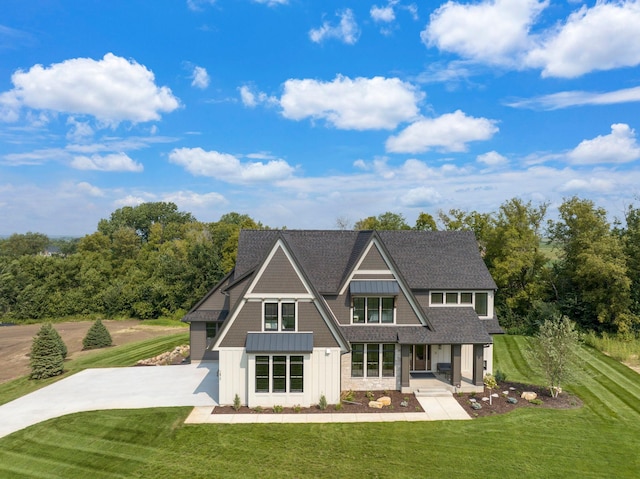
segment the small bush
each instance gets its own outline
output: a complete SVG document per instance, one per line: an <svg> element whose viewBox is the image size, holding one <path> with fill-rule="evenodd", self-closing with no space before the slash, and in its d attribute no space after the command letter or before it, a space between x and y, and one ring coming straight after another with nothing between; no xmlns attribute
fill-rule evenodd
<svg viewBox="0 0 640 479"><path fill-rule="evenodd" d="M343 409L343 405L342 402L338 402L340 403L335 404L334 409L337 411L339 411Z"/></svg>
<svg viewBox="0 0 640 479"><path fill-rule="evenodd" d="M353 390L348 390L350 391L343 391L342 395L342 400L349 401L354 401L355 397L355 394Z"/></svg>
<svg viewBox="0 0 640 479"><path fill-rule="evenodd" d="M262 413L263 412L263 408L261 406L257 406L253 408L254 412L258 413Z"/></svg>
<svg viewBox="0 0 640 479"><path fill-rule="evenodd" d="M499 369L497 370L496 371L495 376L494 376L497 383L501 383L505 382L507 378L507 374L501 370Z"/></svg>
<svg viewBox="0 0 640 479"><path fill-rule="evenodd" d="M321 395L319 400L318 407L321 410L326 410L328 403L327 405L327 400L324 394L322 395Z"/></svg>
<svg viewBox="0 0 640 479"><path fill-rule="evenodd" d="M293 408L294 413L300 413L301 411L301 406L299 405L294 405Z"/></svg>
<svg viewBox="0 0 640 479"><path fill-rule="evenodd" d="M529 400L529 403L536 405L542 405L543 403L544 402L540 399L537 398Z"/></svg>
<svg viewBox="0 0 640 479"><path fill-rule="evenodd" d="M375 396L372 391L367 391L366 394L366 396L369 401L373 401L375 398Z"/></svg>
<svg viewBox="0 0 640 479"><path fill-rule="evenodd" d="M241 402L240 398L238 394L235 394L234 400L233 402L233 406L232 406L235 411L238 411L241 407Z"/></svg>
<svg viewBox="0 0 640 479"><path fill-rule="evenodd" d="M273 409L274 413L282 413L284 409L282 405L274 405Z"/></svg>
<svg viewBox="0 0 640 479"><path fill-rule="evenodd" d="M97 319L89 329L83 340L83 350L107 347L112 346L112 339L109 332L100 319Z"/></svg>

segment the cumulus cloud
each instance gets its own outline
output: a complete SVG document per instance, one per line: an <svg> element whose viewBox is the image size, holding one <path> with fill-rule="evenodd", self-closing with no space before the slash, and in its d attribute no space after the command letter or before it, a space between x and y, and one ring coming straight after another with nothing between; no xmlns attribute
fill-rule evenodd
<svg viewBox="0 0 640 479"><path fill-rule="evenodd" d="M454 53L473 60L493 64L510 65L514 60L514 55L527 49L530 43L529 30L542 10L547 7L549 0L486 0L479 3L469 4L462 4L450 1L441 6L431 15L429 24L421 33L421 39L427 46Z"/></svg>
<svg viewBox="0 0 640 479"><path fill-rule="evenodd" d="M408 190L400 199L401 203L406 206L415 207L421 207L430 206L437 203L441 200L441 196L434 188L428 187L419 187Z"/></svg>
<svg viewBox="0 0 640 479"><path fill-rule="evenodd" d="M284 5L288 4L288 0L252 0L256 3L265 4L270 7L272 7L280 5Z"/></svg>
<svg viewBox="0 0 640 479"><path fill-rule="evenodd" d="M545 110L553 110L575 106L596 105L606 105L640 101L640 86L608 92L567 91L525 99L515 100L507 103L508 106L519 108L525 108Z"/></svg>
<svg viewBox="0 0 640 479"><path fill-rule="evenodd" d="M630 162L640 159L640 146L637 141L635 131L626 124L612 124L610 135L601 135L589 140L583 140L577 147L567 154L568 159L573 163L578 164L624 163Z"/></svg>
<svg viewBox="0 0 640 479"><path fill-rule="evenodd" d="M210 78L205 67L195 66L192 75L192 81L191 86L201 89L205 89L209 86Z"/></svg>
<svg viewBox="0 0 640 479"><path fill-rule="evenodd" d="M255 90L254 88L248 85L244 85L238 88L243 105L247 107L252 108L256 107L258 104L275 105L279 103L277 98L267 95L266 93Z"/></svg>
<svg viewBox="0 0 640 479"><path fill-rule="evenodd" d="M615 182L608 179L596 178L590 177L592 178L580 179L572 179L559 186L558 190L562 192L580 192L591 193L593 192L604 193L613 191L616 187Z"/></svg>
<svg viewBox="0 0 640 479"><path fill-rule="evenodd" d="M78 192L94 197L102 197L106 195L103 190L87 182L80 182L76 184L76 188Z"/></svg>
<svg viewBox="0 0 640 479"><path fill-rule="evenodd" d="M508 159L502 155L495 151L491 151L477 156L477 161L491 167L496 166L502 165L508 163Z"/></svg>
<svg viewBox="0 0 640 479"><path fill-rule="evenodd" d="M124 120L135 123L158 120L163 112L170 112L179 107L179 102L168 87L158 87L155 83L154 74L144 66L132 60L128 60L109 53L100 60L85 58L72 59L46 67L35 65L25 72L20 70L12 75L13 90L0 94L0 117L6 120L15 121L18 117L18 108L24 107L36 110L48 110L61 113L93 116L99 121L109 125L116 125Z"/></svg>
<svg viewBox="0 0 640 479"><path fill-rule="evenodd" d="M76 121L75 117L69 117L66 124L72 126L66 136L68 140L75 141L82 141L93 136L94 132L93 128L90 126L88 122Z"/></svg>
<svg viewBox="0 0 640 479"><path fill-rule="evenodd" d="M527 57L527 62L530 66L542 67L542 77L554 77L573 78L595 70L606 70L640 64L640 1L623 1L608 3L598 1L591 9L584 6L569 16L565 24L541 35L538 46L530 51Z"/></svg>
<svg viewBox="0 0 640 479"><path fill-rule="evenodd" d="M458 110L453 113L445 114L436 118L423 118L411 124L397 135L389 137L386 143L386 151L398 153L421 153L436 148L442 151L455 152L463 152L467 150L467 143L473 141L488 140L499 130L495 120L467 116L464 112Z"/></svg>
<svg viewBox="0 0 640 479"><path fill-rule="evenodd" d="M172 202L180 206L181 209L188 210L191 208L196 208L209 205L227 204L227 201L224 196L216 192L211 192L202 194L186 190L188 191L180 191L168 193L163 196L163 201Z"/></svg>
<svg viewBox="0 0 640 479"><path fill-rule="evenodd" d="M328 39L336 39L344 43L352 45L358 41L360 35L360 31L355 19L352 9L346 9L335 14L341 19L337 25L333 25L327 21L323 22L322 26L309 31L310 40L316 43L321 43Z"/></svg>
<svg viewBox="0 0 640 479"><path fill-rule="evenodd" d="M199 148L184 148L174 149L169 156L170 162L183 166L186 170L195 175L210 177L231 183L247 183L265 181L275 181L284 179L292 175L294 170L286 161L279 159L266 162L247 162L243 163L234 155L212 151L207 151Z"/></svg>
<svg viewBox="0 0 640 479"><path fill-rule="evenodd" d="M380 77L351 79L340 75L330 82L322 82L310 79L290 79L284 83L284 92L280 100L283 116L288 119L299 120L306 118L322 119L339 129L367 130L372 129L393 129L401 122L412 120L418 116L418 103L424 98L424 94L420 92L412 85L395 78L386 78Z"/></svg>
<svg viewBox="0 0 640 479"><path fill-rule="evenodd" d="M116 153L103 156L98 155L86 156L78 156L74 157L71 163L72 167L81 170L110 171L109 172L121 171L128 172L139 172L143 171L143 165L132 160L129 156L124 153Z"/></svg>
<svg viewBox="0 0 640 479"><path fill-rule="evenodd" d="M395 14L393 6L397 4L397 0L392 0L385 6L380 7L376 5L372 6L370 10L370 15L373 20L377 22L389 23L395 21Z"/></svg>

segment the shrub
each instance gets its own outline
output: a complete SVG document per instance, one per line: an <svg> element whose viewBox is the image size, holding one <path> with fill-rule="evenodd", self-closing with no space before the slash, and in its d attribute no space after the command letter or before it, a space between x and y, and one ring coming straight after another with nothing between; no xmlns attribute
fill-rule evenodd
<svg viewBox="0 0 640 479"><path fill-rule="evenodd" d="M257 413L261 413L263 412L263 408L260 406L256 406L256 407L252 409Z"/></svg>
<svg viewBox="0 0 640 479"><path fill-rule="evenodd" d="M31 372L30 379L42 379L55 376L61 374L64 368L64 357L66 354L66 348L60 336L50 323L45 323L41 327L32 344L30 359Z"/></svg>
<svg viewBox="0 0 640 479"><path fill-rule="evenodd" d="M322 395L321 395L319 400L318 407L321 410L325 410L327 407L327 400L324 394Z"/></svg>
<svg viewBox="0 0 640 479"><path fill-rule="evenodd" d="M348 390L350 391L343 391L342 396L342 400L351 402L354 401L355 397L355 394L353 390Z"/></svg>
<svg viewBox="0 0 640 479"><path fill-rule="evenodd" d="M536 405L542 405L543 403L544 402L540 399L537 398L529 400L529 403Z"/></svg>
<svg viewBox="0 0 640 479"><path fill-rule="evenodd" d="M367 399L370 401L374 400L375 398L375 396L372 391L367 391L366 394Z"/></svg>
<svg viewBox="0 0 640 479"><path fill-rule="evenodd" d="M335 404L334 409L337 411L339 411L343 409L343 405L342 402L338 402L340 403Z"/></svg>
<svg viewBox="0 0 640 479"><path fill-rule="evenodd" d="M497 383L501 383L505 382L507 378L507 374L501 370L499 369L497 370L496 371L495 376L494 376Z"/></svg>
<svg viewBox="0 0 640 479"><path fill-rule="evenodd" d="M299 405L294 405L293 407L293 411L296 413L300 413L301 411L301 406Z"/></svg>
<svg viewBox="0 0 640 479"><path fill-rule="evenodd" d="M83 340L83 349L93 349L107 347L112 345L112 339L109 332L100 319L97 319L89 329Z"/></svg>
<svg viewBox="0 0 640 479"><path fill-rule="evenodd" d="M282 413L284 409L282 405L274 405L273 409L274 413Z"/></svg>
<svg viewBox="0 0 640 479"><path fill-rule="evenodd" d="M241 402L240 398L238 394L235 394L235 396L233 402L233 406L232 406L235 411L237 411L239 410L241 406Z"/></svg>

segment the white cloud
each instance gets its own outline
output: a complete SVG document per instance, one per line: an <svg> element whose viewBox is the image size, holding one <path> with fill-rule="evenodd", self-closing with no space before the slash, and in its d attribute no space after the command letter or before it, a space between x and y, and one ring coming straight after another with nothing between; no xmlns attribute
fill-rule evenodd
<svg viewBox="0 0 640 479"><path fill-rule="evenodd" d="M508 106L519 108L526 108L546 110L553 110L575 106L596 105L607 105L640 101L640 87L635 87L603 93L580 91L567 91L525 99L517 100L507 103Z"/></svg>
<svg viewBox="0 0 640 479"><path fill-rule="evenodd" d="M11 75L14 89L0 94L0 116L6 120L16 121L19 107L79 115L91 115L101 122L110 125L116 125L123 121L130 121L134 123L159 120L162 112L170 112L179 107L179 102L168 87L156 87L153 73L144 66L137 63L108 53L103 59L97 61L90 58L80 58L72 59L46 67L35 65L25 72L20 70Z"/></svg>
<svg viewBox="0 0 640 479"><path fill-rule="evenodd" d="M205 8L203 7L209 5L214 5L216 2L216 0L187 0L187 6L190 10L195 11L201 11Z"/></svg>
<svg viewBox="0 0 640 479"><path fill-rule="evenodd" d="M256 3L262 4L266 4L267 6L272 7L280 5L284 5L288 4L288 0L252 0Z"/></svg>
<svg viewBox="0 0 640 479"><path fill-rule="evenodd" d="M254 108L259 104L273 105L277 105L279 103L277 98L270 96L263 92L255 91L255 89L248 85L244 85L238 88L243 105L250 108Z"/></svg>
<svg viewBox="0 0 640 479"><path fill-rule="evenodd" d="M281 180L290 177L294 170L286 161L280 159L268 161L267 163L257 162L249 162L243 163L234 155L212 151L206 151L201 148L179 148L172 151L169 156L170 162L183 166L186 170L195 175L210 177L232 183L244 183Z"/></svg>
<svg viewBox="0 0 640 479"><path fill-rule="evenodd" d="M88 122L76 121L75 117L69 117L66 124L72 126L66 136L68 140L75 141L82 141L93 136L94 132L93 128L89 124Z"/></svg>
<svg viewBox="0 0 640 479"><path fill-rule="evenodd" d="M508 65L513 64L515 55L527 49L530 43L529 34L530 28L539 14L548 4L549 0L486 0L479 3L469 4L462 4L450 1L441 6L431 15L429 24L421 33L421 39L428 46L455 53L470 59L491 64Z"/></svg>
<svg viewBox="0 0 640 479"><path fill-rule="evenodd" d="M616 187L615 182L608 179L596 178L590 177L592 178L580 179L572 179L559 186L558 190L562 192L587 193L599 192L600 193L605 193L613 191Z"/></svg>
<svg viewBox="0 0 640 479"><path fill-rule="evenodd" d="M79 192L94 197L101 197L105 196L104 191L97 187L92 185L87 182L81 182L76 184L76 187Z"/></svg>
<svg viewBox="0 0 640 479"><path fill-rule="evenodd" d="M408 190L400 199L401 203L406 206L415 207L421 207L430 206L437 203L441 200L441 196L434 188L428 187L419 187Z"/></svg>
<svg viewBox="0 0 640 479"><path fill-rule="evenodd" d="M508 163L508 159L502 155L495 151L491 151L477 156L477 161L484 164L488 166L497 166L502 165Z"/></svg>
<svg viewBox="0 0 640 479"><path fill-rule="evenodd" d="M584 6L569 16L565 24L542 35L538 46L530 51L527 58L528 65L542 68L542 77L554 77L573 78L595 70L607 70L640 64L640 1L619 1L608 3L599 0L591 9Z"/></svg>
<svg viewBox="0 0 640 479"><path fill-rule="evenodd" d="M575 164L626 163L640 159L640 146L637 141L635 131L626 124L613 124L609 135L599 136L590 140L583 140L577 147L567 154L568 159Z"/></svg>
<svg viewBox="0 0 640 479"><path fill-rule="evenodd" d="M374 21L379 22L389 23L395 21L395 13L393 7L397 2L397 1L391 1L385 6L380 7L376 5L372 6L370 10L370 16Z"/></svg>
<svg viewBox="0 0 640 479"><path fill-rule="evenodd" d="M71 163L71 167L81 170L86 170L107 171L112 172L116 171L133 172L139 172L143 171L143 165L132 160L129 156L124 153L116 153L103 156L98 155L86 156L78 156L74 157Z"/></svg>
<svg viewBox="0 0 640 479"><path fill-rule="evenodd" d="M316 43L321 43L327 39L337 39L347 44L354 45L358 40L360 35L360 31L351 9L346 9L341 12L335 14L341 19L338 25L331 25L328 21L323 22L322 26L318 28L309 31L310 40Z"/></svg>
<svg viewBox="0 0 640 479"><path fill-rule="evenodd" d="M361 130L374 129L393 129L401 122L410 121L418 116L418 104L425 96L412 85L395 78L386 78L380 77L351 79L340 75L330 82L322 82L310 79L291 79L286 81L280 103L283 109L282 115L287 119L300 120L306 118L323 119L337 128Z"/></svg>
<svg viewBox="0 0 640 479"><path fill-rule="evenodd" d="M216 192L212 192L201 194L190 191L176 191L178 192L167 193L163 195L163 201L172 202L180 206L180 209L189 211L193 208L198 208L203 206L220 205L228 203L224 196Z"/></svg>
<svg viewBox="0 0 640 479"><path fill-rule="evenodd" d="M205 67L195 66L192 75L192 81L191 85L196 88L205 89L209 86L210 78Z"/></svg>
<svg viewBox="0 0 640 479"><path fill-rule="evenodd" d="M427 151L433 148L437 148L442 151L461 152L468 150L466 143L473 141L488 140L499 130L495 120L467 116L464 112L457 110L456 112L443 115L434 119L423 118L410 125L398 134L389 138L386 143L386 151L398 153L419 153Z"/></svg>

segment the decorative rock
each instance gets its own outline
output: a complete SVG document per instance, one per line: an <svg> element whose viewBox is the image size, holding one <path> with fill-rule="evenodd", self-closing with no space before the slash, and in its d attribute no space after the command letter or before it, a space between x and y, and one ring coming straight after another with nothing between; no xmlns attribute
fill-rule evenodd
<svg viewBox="0 0 640 479"><path fill-rule="evenodd" d="M518 400L514 397L508 397L507 400L508 403L513 404L517 404Z"/></svg>
<svg viewBox="0 0 640 479"><path fill-rule="evenodd" d="M499 396L497 393L493 393L491 396L491 397L496 398L500 397Z"/></svg>
<svg viewBox="0 0 640 479"><path fill-rule="evenodd" d="M372 408L382 409L383 405L383 404L378 401L370 401L368 404L369 407Z"/></svg>
<svg viewBox="0 0 640 479"><path fill-rule="evenodd" d="M488 397L484 397L483 396L482 401L489 401L489 398Z"/></svg>
<svg viewBox="0 0 640 479"><path fill-rule="evenodd" d="M475 410L483 409L481 404L477 402L473 402L472 404L471 402L471 408Z"/></svg>
<svg viewBox="0 0 640 479"><path fill-rule="evenodd" d="M514 387L510 387L509 389L510 391L514 391L517 389Z"/></svg>
<svg viewBox="0 0 640 479"><path fill-rule="evenodd" d="M377 399L377 402L381 403L383 406L387 406L391 405L391 398L387 396L384 396Z"/></svg>
<svg viewBox="0 0 640 479"><path fill-rule="evenodd" d="M509 394L509 391L503 391L502 394L506 396Z"/></svg>
<svg viewBox="0 0 640 479"><path fill-rule="evenodd" d="M470 398L469 400L471 403L475 403L478 401L474 398Z"/></svg>
<svg viewBox="0 0 640 479"><path fill-rule="evenodd" d="M521 394L521 398L526 400L529 401L537 398L537 393L528 391L526 391Z"/></svg>

